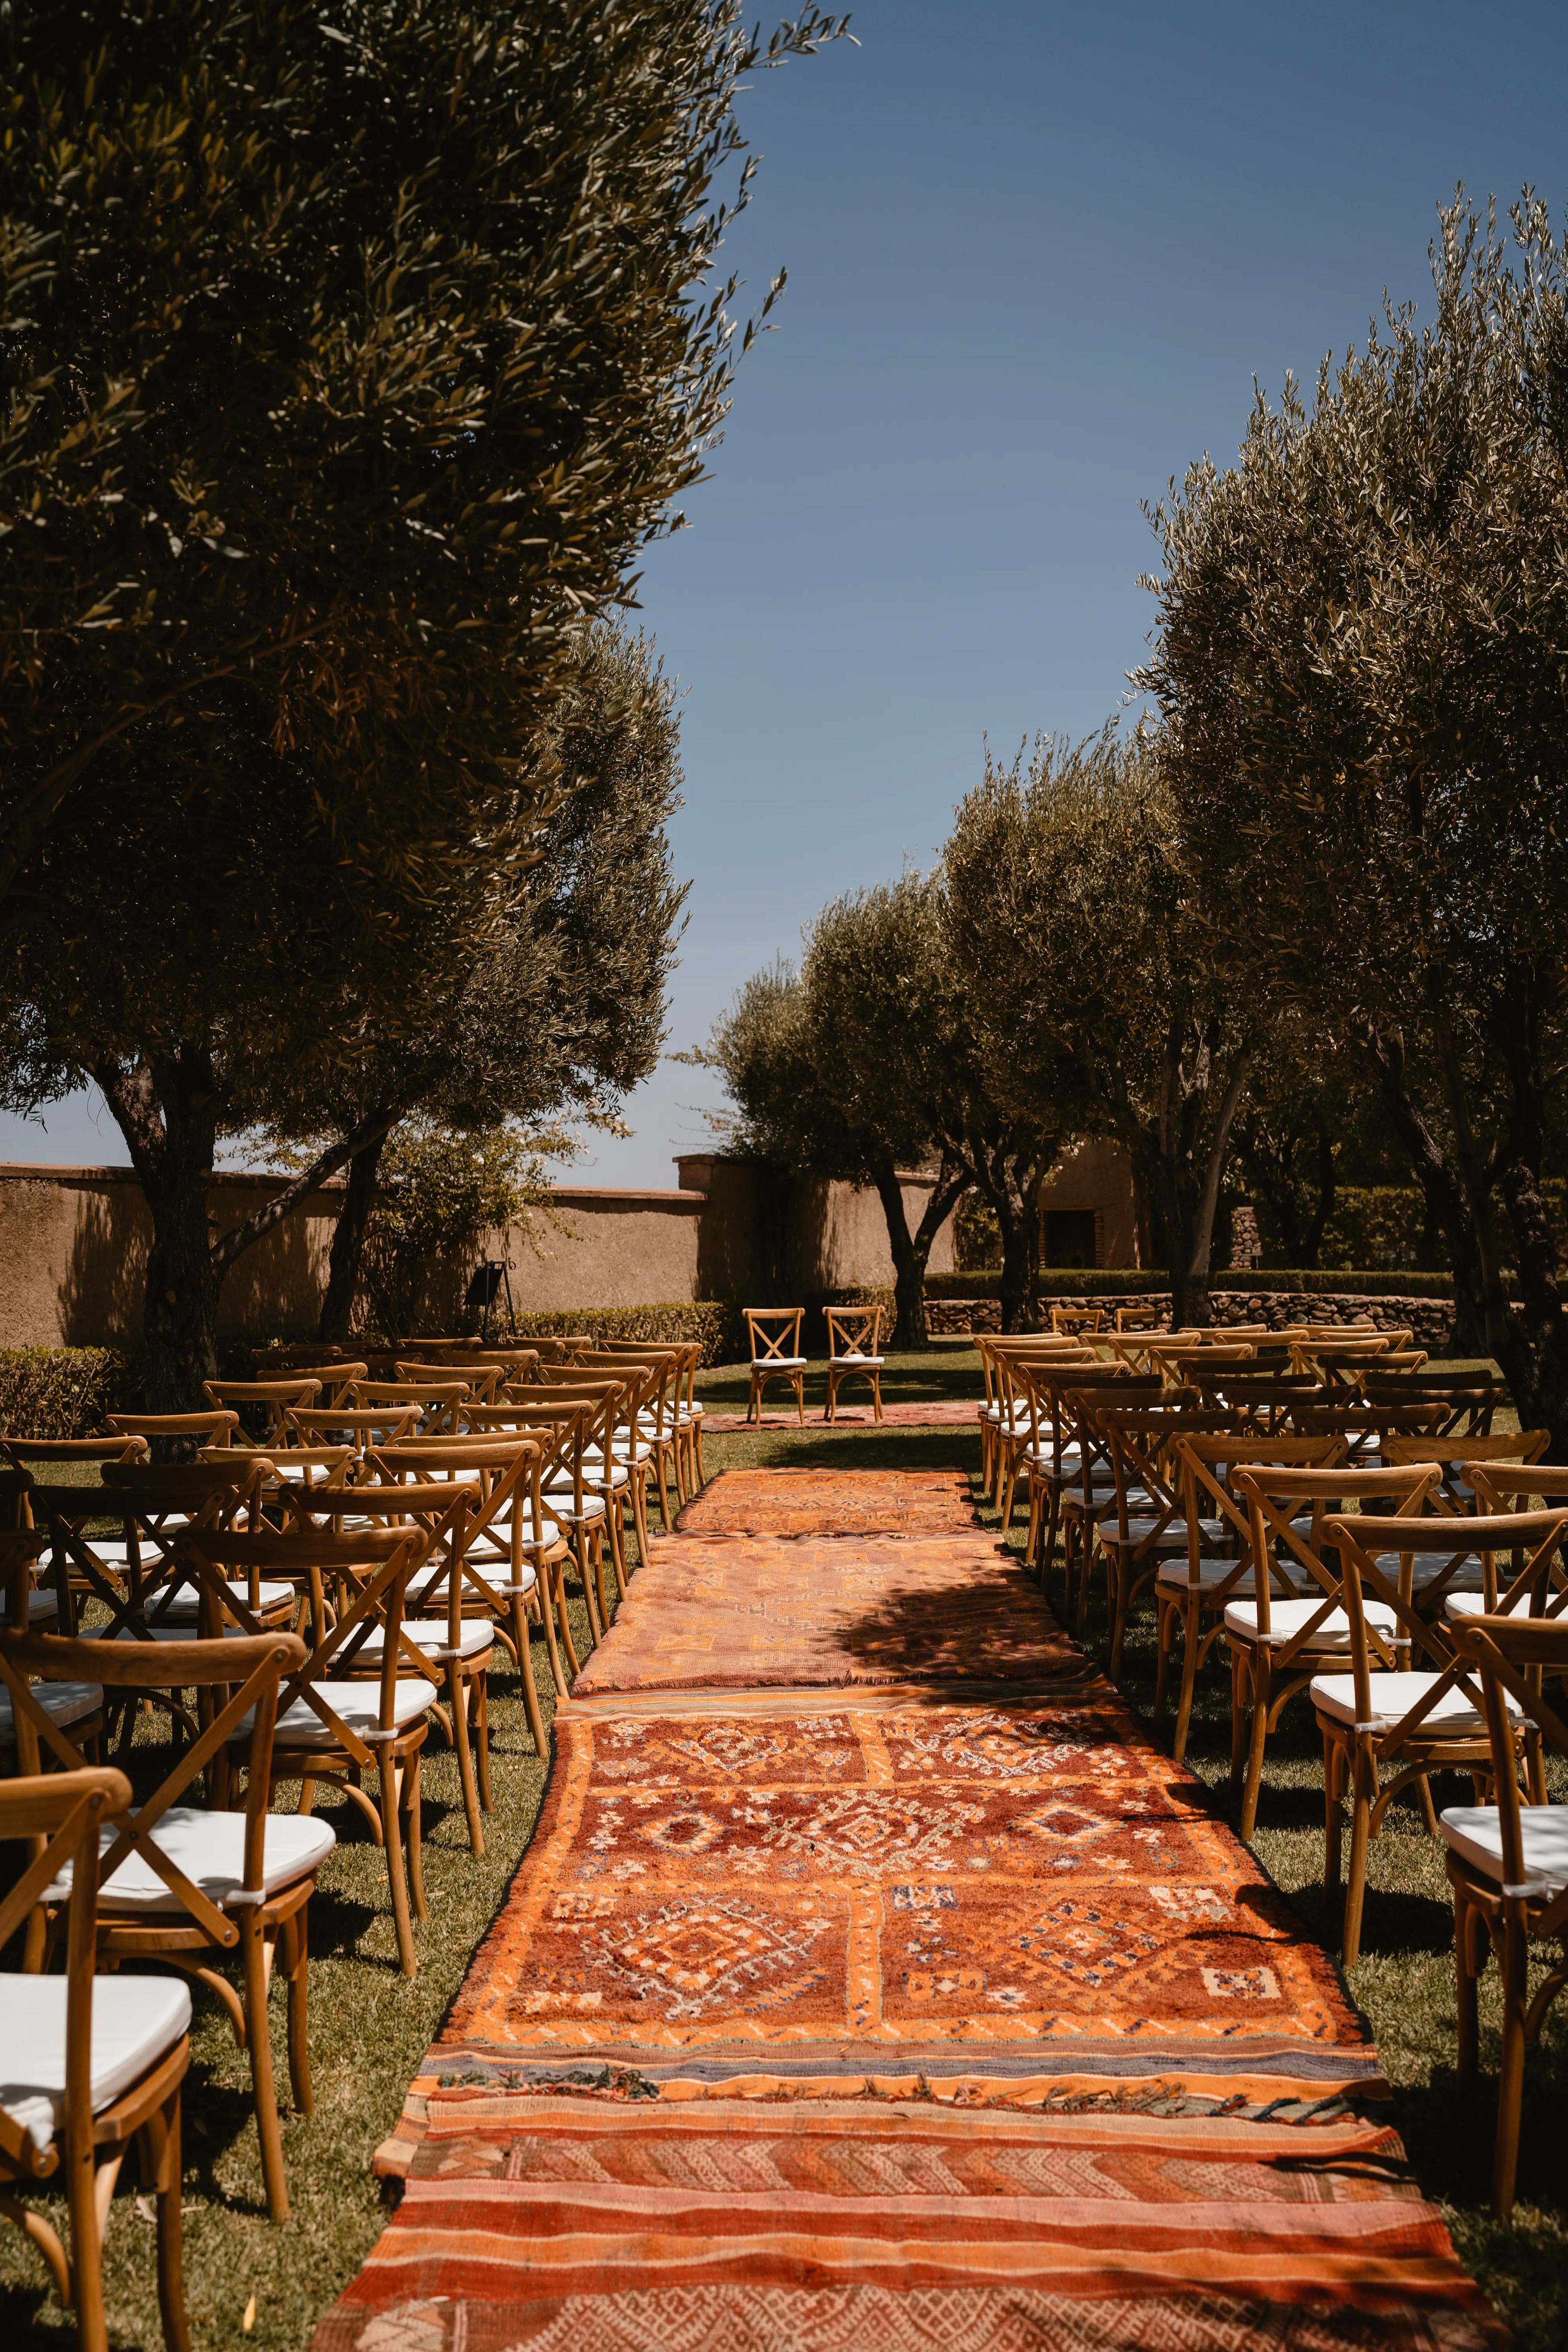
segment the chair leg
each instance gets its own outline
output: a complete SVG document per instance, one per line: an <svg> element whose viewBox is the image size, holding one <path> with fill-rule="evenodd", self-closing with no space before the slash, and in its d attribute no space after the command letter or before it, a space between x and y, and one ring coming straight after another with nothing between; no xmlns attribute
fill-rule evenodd
<svg viewBox="0 0 1568 2352"><path fill-rule="evenodd" d="M1472 2100L1476 2090L1479 2072L1479 1966L1484 1966L1486 1953L1479 1933L1481 1916L1456 1887L1454 1892L1457 2017L1457 2070L1461 2090Z"/></svg>
<svg viewBox="0 0 1568 2352"><path fill-rule="evenodd" d="M884 1420L884 1409L880 1393L879 1370L871 1375L873 1392L875 1423L881 1424Z"/></svg>
<svg viewBox="0 0 1568 2352"><path fill-rule="evenodd" d="M580 1661L576 1653L569 1617L564 1581L564 1555L552 1565L552 1573L558 1631L573 1678L580 1670ZM563 1695L565 1685L562 1684L558 1686Z"/></svg>
<svg viewBox="0 0 1568 2352"><path fill-rule="evenodd" d="M107 2352L107 2332L101 2274L101 2245L98 2219L94 2150L89 2133L86 2147L72 2145L67 2149L67 2198L69 2221L69 2254L79 2352Z"/></svg>
<svg viewBox="0 0 1568 2352"><path fill-rule="evenodd" d="M590 1563L590 1548L586 1528L579 1525L574 1531L574 1553L583 1590L591 1646L596 1646L604 1633L604 1622L596 1605Z"/></svg>
<svg viewBox="0 0 1568 2352"><path fill-rule="evenodd" d="M639 1465L632 1471L633 1510L639 1550L639 1566L646 1566L649 1558L649 1538L647 1510L647 1471Z"/></svg>
<svg viewBox="0 0 1568 2352"><path fill-rule="evenodd" d="M144 2125L139 2136L142 2143L144 2179L156 2198L156 2238L157 2285L163 2336L167 2352L190 2352L183 2285L181 2112L180 2087L177 2084L164 2105Z"/></svg>
<svg viewBox="0 0 1568 2352"><path fill-rule="evenodd" d="M428 1909L424 1888L422 1858L421 1751L416 1748L404 1765L402 1776L402 1810L407 1843L409 1885L416 1916L423 1923L428 1918Z"/></svg>
<svg viewBox="0 0 1568 2352"><path fill-rule="evenodd" d="M384 1844L388 1867L395 1926L400 1965L403 1974L411 1979L418 1972L412 1935L399 1813L399 1767L384 1752L380 1759L378 1775Z"/></svg>
<svg viewBox="0 0 1568 2352"><path fill-rule="evenodd" d="M1522 1927L1513 1919L1504 1918L1501 1961L1503 2010L1492 2200L1497 2218L1505 2224L1510 2220L1516 2189L1526 2040L1527 1939Z"/></svg>
<svg viewBox="0 0 1568 2352"><path fill-rule="evenodd" d="M610 1491L605 1496L606 1516L610 1539L611 1564L616 1584L618 1602L625 1600L627 1588L627 1575L625 1549L624 1498Z"/></svg>
<svg viewBox="0 0 1568 2352"><path fill-rule="evenodd" d="M1250 1663L1239 1647L1231 1649L1231 1680L1232 1687L1229 1789L1231 1801L1238 1806L1243 1785L1247 1719L1246 1694L1250 1689Z"/></svg>
<svg viewBox="0 0 1568 2352"><path fill-rule="evenodd" d="M668 1535L673 1531L673 1519L669 1502L668 1480L668 1449L661 1444L655 1454L662 1531Z"/></svg>
<svg viewBox="0 0 1568 2352"><path fill-rule="evenodd" d="M525 1712L537 1753L542 1759L546 1752L543 1726L531 1664L531 1635L525 1595L517 1594L512 1601L512 1624L513 1637L523 1688ZM542 1609L547 1637L549 1633L549 1613ZM552 1665L556 1664L552 1642L549 1645Z"/></svg>
<svg viewBox="0 0 1568 2352"><path fill-rule="evenodd" d="M1134 1580L1131 1563L1117 1553L1108 1571L1114 1587L1114 1620L1110 1661L1110 1674L1112 1681L1119 1680Z"/></svg>
<svg viewBox="0 0 1568 2352"><path fill-rule="evenodd" d="M270 2219L280 2223L288 2219L289 2210L270 2041L268 1998L269 1971L266 1938L257 1912L252 1908L242 1917L241 1927L246 2026L264 2183Z"/></svg>
<svg viewBox="0 0 1568 2352"><path fill-rule="evenodd" d="M804 1399L804 1372L795 1375L795 1385L797 1405L797 1419L800 1426L805 1427Z"/></svg>
<svg viewBox="0 0 1568 2352"><path fill-rule="evenodd" d="M469 1685L471 1712L470 1723L475 1752L480 1810L487 1812L492 1809L488 1710L488 1668L473 1678Z"/></svg>
<svg viewBox="0 0 1568 2352"><path fill-rule="evenodd" d="M1202 1601L1194 1598L1183 1607L1184 1633L1182 1677L1173 1745L1173 1755L1175 1761L1183 1761L1189 1734L1198 1661L1203 1637Z"/></svg>
<svg viewBox="0 0 1568 2352"><path fill-rule="evenodd" d="M604 1577L604 1538L602 1524L589 1530L588 1548L592 1560L599 1624L602 1630L607 1632L609 1623L606 1604Z"/></svg>
<svg viewBox="0 0 1568 2352"><path fill-rule="evenodd" d="M282 1958L286 1975L288 2049L291 2095L295 2108L307 2117L314 2113L313 2092L310 2069L308 2031L309 2025L308 1999L309 1969L308 1901L284 1923Z"/></svg>
<svg viewBox="0 0 1568 2352"><path fill-rule="evenodd" d="M1254 1835L1268 1717L1272 1674L1267 1652L1260 1648L1252 1670L1252 1704L1238 1834L1247 1843Z"/></svg>
<svg viewBox="0 0 1568 2352"><path fill-rule="evenodd" d="M1342 1965L1348 1969L1359 1960L1372 1811L1375 1796L1376 1767L1358 1738L1349 1761L1352 1805L1352 1830L1342 1940Z"/></svg>
<svg viewBox="0 0 1568 2352"><path fill-rule="evenodd" d="M457 1750L460 1787L472 1852L477 1859L484 1856L485 1843L473 1766L467 1701L467 1684L461 1660L447 1660L448 1695L454 1745Z"/></svg>

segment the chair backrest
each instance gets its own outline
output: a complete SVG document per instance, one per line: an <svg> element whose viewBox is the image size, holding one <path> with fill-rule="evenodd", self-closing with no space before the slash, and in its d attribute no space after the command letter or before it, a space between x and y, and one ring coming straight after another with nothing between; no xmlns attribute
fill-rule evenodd
<svg viewBox="0 0 1568 2352"><path fill-rule="evenodd" d="M764 1363L777 1358L801 1355L801 1332L805 1311L803 1307L775 1308L747 1308L742 1311L748 1328L752 1362Z"/></svg>
<svg viewBox="0 0 1568 2352"><path fill-rule="evenodd" d="M300 1662L289 1667L277 1703L279 1716L302 1699L321 1720L325 1738L345 1750L362 1768L379 1761L377 1739L365 1739L337 1713L325 1685L355 1673L360 1653L377 1628L384 1635L374 1659L379 1685L377 1728L389 1734L395 1725L395 1685L406 1657L401 1636L407 1577L426 1559L433 1542L430 1531L416 1520L384 1528L344 1530L316 1527L279 1534L192 1528L183 1538L213 1610L233 1618L251 1635L258 1631L234 1591L236 1578L291 1581L310 1597L312 1642Z"/></svg>
<svg viewBox="0 0 1568 2352"><path fill-rule="evenodd" d="M421 1424L423 1408L417 1401L408 1400L379 1406L356 1404L300 1411L290 1410L287 1416L287 1434L290 1443L308 1447L345 1444L356 1452L372 1444L395 1441L415 1432Z"/></svg>
<svg viewBox="0 0 1568 2352"><path fill-rule="evenodd" d="M1559 1873L1531 1872L1526 1862L1514 1743L1516 1727L1506 1703L1511 1696L1535 1737L1560 1757L1568 1757L1568 1723L1562 1710L1562 1688L1568 1673L1568 1622L1531 1616L1492 1614L1470 1619L1453 1632L1457 1656L1479 1679L1488 1727L1501 1849L1503 1901L1508 1909L1544 1898L1547 1912L1534 1922L1539 1934L1558 1934L1568 1920L1568 1893ZM1554 1685L1555 1700L1546 1697L1546 1684Z"/></svg>
<svg viewBox="0 0 1568 2352"><path fill-rule="evenodd" d="M830 1362L855 1356L875 1356L879 1350L883 1309L877 1306L868 1307L827 1307L825 1311Z"/></svg>
<svg viewBox="0 0 1568 2352"><path fill-rule="evenodd" d="M38 1440L13 1434L0 1437L0 1449L12 1463L24 1469L29 1462L108 1462L148 1459L150 1450L145 1438L129 1434L69 1439Z"/></svg>
<svg viewBox="0 0 1568 2352"><path fill-rule="evenodd" d="M0 2106L0 2150L13 2177L44 2180L59 2168L62 2145L89 2149L92 2137L92 2016L97 1956L96 1916L101 1832L124 1816L132 1798L131 1783L120 1770L80 1766L68 1770L9 1779L0 1783L0 1843L26 1842L30 1852L26 1866L0 1900L0 1948L20 1930L50 1885L68 1868L72 1875L68 1919L65 2078L60 2133L47 2133Z"/></svg>
<svg viewBox="0 0 1568 2352"><path fill-rule="evenodd" d="M1204 1522L1218 1523L1222 1539L1233 1540L1238 1549L1235 1570L1210 1590L1210 1601L1218 1607L1253 1568L1251 1508L1248 1498L1236 1495L1233 1483L1237 1471L1252 1466L1327 1468L1344 1459L1343 1441L1334 1437L1310 1439L1265 1435L1244 1428L1222 1434L1179 1429L1171 1439L1171 1449L1181 1489L1183 1516L1186 1526L1189 1588L1199 1588L1205 1547L1216 1539L1205 1536ZM1273 1553L1265 1554L1268 1576L1276 1575Z"/></svg>
<svg viewBox="0 0 1568 2352"><path fill-rule="evenodd" d="M1325 1523L1325 1541L1335 1546L1342 1560L1358 1725L1377 1723L1382 1748L1394 1752L1419 1736L1433 1711L1450 1690L1460 1688L1479 1710L1484 1704L1460 1646L1459 1628L1418 1618L1413 1608L1400 1547L1405 1538L1391 1533L1398 1521L1363 1513L1353 1517L1335 1515ZM1468 1543L1488 1563L1489 1589L1496 1591L1495 1559L1500 1550L1531 1555L1508 1589L1503 1608L1528 1593L1532 1602L1548 1590L1552 1558L1559 1552L1568 1523L1568 1510L1471 1517L1462 1523ZM1374 1636L1365 1615L1364 1596L1368 1591L1392 1610L1405 1631L1413 1655L1419 1651L1437 1675L1394 1723L1374 1717L1370 1683ZM1392 1580L1382 1564L1392 1557L1401 1560L1397 1582ZM1496 1622L1483 1617L1466 1623Z"/></svg>
<svg viewBox="0 0 1568 2352"><path fill-rule="evenodd" d="M1124 1541L1131 1541L1130 1517L1152 1522L1140 1539L1149 1549L1181 1513L1181 1472L1173 1452L1180 1436L1229 1431L1233 1426L1228 1414L1189 1411L1177 1414L1157 1403L1124 1408L1118 1401L1100 1398L1092 1411L1091 1422L1107 1444L1115 1486L1118 1535ZM1149 1496L1149 1507L1130 1500L1140 1487Z"/></svg>
<svg viewBox="0 0 1568 2352"><path fill-rule="evenodd" d="M90 1593L110 1609L110 1635L126 1629L150 1640L152 1625L163 1618L189 1580L176 1558L178 1537L188 1523L230 1524L241 1515L258 1519L265 1484L272 1473L270 1458L218 1446L216 1460L164 1466L137 1462L104 1464L100 1487L39 1486L33 1490L32 1504L47 1513L62 1599L61 1637L74 1632L68 1605L72 1588ZM125 1559L110 1564L98 1555L87 1523L107 1517L120 1522Z"/></svg>
<svg viewBox="0 0 1568 2352"><path fill-rule="evenodd" d="M1384 1406L1369 1402L1342 1405L1305 1403L1289 1408L1289 1421L1299 1433L1310 1435L1339 1434L1345 1438L1352 1465L1379 1455L1384 1441L1395 1436L1436 1436L1441 1410L1436 1407Z"/></svg>
<svg viewBox="0 0 1568 2352"><path fill-rule="evenodd" d="M489 1383L481 1381L478 1391L466 1376L414 1377L402 1372L391 1380L364 1380L355 1383L343 1401L351 1409L365 1411L391 1407L413 1407L421 1433L456 1433L461 1409L469 1400L485 1401L479 1392Z"/></svg>
<svg viewBox="0 0 1568 2352"><path fill-rule="evenodd" d="M1116 1309L1114 1328L1117 1332L1155 1330L1163 1328L1168 1319L1168 1310L1154 1307L1121 1307Z"/></svg>
<svg viewBox="0 0 1568 2352"><path fill-rule="evenodd" d="M1347 1462L1329 1467L1250 1465L1235 1472L1232 1488L1247 1500L1250 1523L1250 1544L1254 1559L1269 1557L1276 1545L1298 1562L1324 1597L1295 1635L1275 1654L1283 1666L1300 1650L1311 1648L1311 1638L1342 1603L1342 1565L1329 1565L1328 1520L1352 1500L1379 1507L1379 1527L1418 1519L1440 1484L1441 1466L1434 1462L1385 1469L1358 1468L1347 1442ZM1258 1629L1265 1636L1270 1632L1269 1581L1259 1578L1256 1596ZM1305 1530L1296 1522L1296 1510L1302 1503L1310 1506L1310 1523ZM1384 1664L1394 1663L1393 1646L1374 1634ZM1424 1547L1419 1538L1411 1542L1412 1552Z"/></svg>
<svg viewBox="0 0 1568 2352"><path fill-rule="evenodd" d="M37 1771L41 1759L40 1727L53 1725L31 1695L31 1680L99 1684L109 1689L143 1694L196 1689L212 1696L195 1740L178 1747L156 1790L128 1813L99 1865L100 1888L110 1883L117 1869L135 1852L170 1888L193 1920L215 1943L230 1948L239 1941L235 1922L159 1848L149 1833L249 1719L248 1774L245 1802L244 1884L254 1900L262 1889L265 1829L270 1797L270 1763L281 1677L302 1665L306 1647L297 1635L280 1632L245 1637L150 1643L110 1638L85 1640L34 1633L0 1637L0 1671L16 1713L19 1759L23 1771Z"/></svg>
<svg viewBox="0 0 1568 2352"><path fill-rule="evenodd" d="M1482 1377L1434 1374L1425 1370L1408 1374L1368 1368L1362 1376L1361 1391L1370 1404L1381 1407L1389 1405L1426 1412L1437 1434L1489 1434L1495 1412L1509 1401L1506 1384Z"/></svg>
<svg viewBox="0 0 1568 2352"><path fill-rule="evenodd" d="M367 1508L366 1493L378 1484L393 1489L443 1484L468 1489L467 1553L470 1558L481 1546L505 1550L517 1585L525 1554L542 1585L542 1564L548 1547L543 1535L546 1515L542 1485L572 1446L572 1425L549 1423L542 1430L479 1437L425 1437L366 1452L362 1482L353 1488L353 1508Z"/></svg>
<svg viewBox="0 0 1568 2352"><path fill-rule="evenodd" d="M215 1408L205 1412L107 1414L106 1426L110 1433L136 1435L150 1441L165 1440L184 1444L191 1448L230 1443L241 1426L238 1412Z"/></svg>
<svg viewBox="0 0 1568 2352"><path fill-rule="evenodd" d="M331 1405L342 1401L347 1389L366 1376L369 1368L365 1360L346 1358L313 1363L309 1361L289 1365L289 1377L299 1380L313 1379L320 1383L319 1403Z"/></svg>
<svg viewBox="0 0 1568 2352"><path fill-rule="evenodd" d="M399 1359L395 1367L395 1379L412 1387L437 1388L456 1382L463 1386L467 1396L479 1402L492 1402L501 1381L502 1369L500 1365L467 1365L460 1371L448 1361L432 1363Z"/></svg>
<svg viewBox="0 0 1568 2352"><path fill-rule="evenodd" d="M1052 1332L1075 1333L1081 1331L1099 1332L1102 1327L1106 1311L1103 1307L1091 1306L1076 1307L1054 1306L1048 1310Z"/></svg>
<svg viewBox="0 0 1568 2352"><path fill-rule="evenodd" d="M596 1354L584 1359L584 1366L602 1367L605 1373L642 1374L645 1385L635 1407L637 1425L643 1435L660 1444L671 1437L675 1425L675 1396L680 1367L679 1353L668 1350L654 1358L624 1358ZM577 1375L569 1370L565 1376L570 1381Z"/></svg>
<svg viewBox="0 0 1568 2352"><path fill-rule="evenodd" d="M262 1435L268 1440L282 1438L285 1414L290 1407L308 1409L321 1393L321 1381L315 1376L294 1375L271 1381L204 1382L204 1391L214 1408L232 1410L242 1414L246 1405L261 1406Z"/></svg>

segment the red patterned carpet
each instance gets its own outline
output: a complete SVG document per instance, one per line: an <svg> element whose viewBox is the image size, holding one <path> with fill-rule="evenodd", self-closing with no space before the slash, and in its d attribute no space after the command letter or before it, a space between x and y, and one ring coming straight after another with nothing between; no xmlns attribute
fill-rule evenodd
<svg viewBox="0 0 1568 2352"><path fill-rule="evenodd" d="M930 1675L876 1689L610 1690L611 1632L596 1696L562 1704L551 1786L533 1843L376 2167L403 2185L397 2211L360 2275L318 2331L315 2352L1474 2352L1506 2342L1407 2171L1373 2047L1335 1970L1184 1771L1146 1744L1113 1692L1088 1673L993 1699ZM675 1538L633 1580L648 1604L681 1573ZM821 1540L732 1548L792 1554L820 1580ZM925 1549L885 1538L846 1554Z"/></svg>

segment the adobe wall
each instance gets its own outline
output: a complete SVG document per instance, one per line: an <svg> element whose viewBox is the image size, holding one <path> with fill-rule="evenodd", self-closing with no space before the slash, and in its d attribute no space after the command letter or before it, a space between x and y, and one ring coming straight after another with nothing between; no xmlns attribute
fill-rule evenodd
<svg viewBox="0 0 1568 2352"><path fill-rule="evenodd" d="M844 1184L782 1184L749 1163L694 1157L681 1161L682 1184L665 1192L562 1187L554 1194L556 1223L537 1216L530 1230L487 1235L478 1255L506 1259L519 1311L724 1299L751 1304L857 1283L889 1283L893 1271L879 1201ZM100 1344L132 1352L139 1347L150 1218L130 1170L0 1164L0 1347ZM316 1327L342 1185L333 1180L239 1260L220 1295L219 1335L250 1339L310 1334ZM277 1175L215 1174L207 1197L215 1234L244 1220L285 1181ZM427 1307L432 1322L447 1321L466 1283L468 1266L435 1270ZM903 1177L907 1212L915 1224L929 1195L929 1179ZM951 1223L939 1234L931 1259L933 1273L952 1269Z"/></svg>

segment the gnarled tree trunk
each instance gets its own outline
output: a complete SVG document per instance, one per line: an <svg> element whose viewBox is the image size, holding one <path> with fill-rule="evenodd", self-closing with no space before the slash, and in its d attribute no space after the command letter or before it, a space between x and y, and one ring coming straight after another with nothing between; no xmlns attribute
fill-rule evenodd
<svg viewBox="0 0 1568 2352"><path fill-rule="evenodd" d="M331 1244L328 1280L317 1335L323 1343L340 1344L349 1338L363 1257L364 1247L377 1188L379 1170L387 1139L385 1130L353 1156L349 1163L347 1185Z"/></svg>
<svg viewBox="0 0 1568 2352"><path fill-rule="evenodd" d="M153 1235L146 1273L142 1343L145 1358L145 1402L149 1410L166 1412L201 1410L207 1403L202 1383L216 1376L217 1286L208 1223L207 1196L215 1153L217 1095L210 1056L197 1048L127 1066L104 1065L92 1072L123 1135L152 1218Z"/></svg>
<svg viewBox="0 0 1568 2352"><path fill-rule="evenodd" d="M889 1345L898 1349L919 1350L930 1345L925 1315L924 1285L931 1249L941 1228L966 1188L969 1172L944 1160L915 1232L910 1234L901 1185L890 1159L875 1171L875 1186L882 1204L895 1273L895 1319Z"/></svg>

